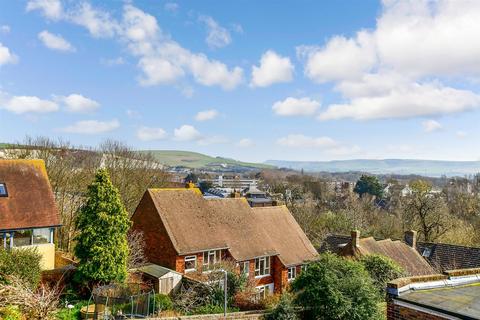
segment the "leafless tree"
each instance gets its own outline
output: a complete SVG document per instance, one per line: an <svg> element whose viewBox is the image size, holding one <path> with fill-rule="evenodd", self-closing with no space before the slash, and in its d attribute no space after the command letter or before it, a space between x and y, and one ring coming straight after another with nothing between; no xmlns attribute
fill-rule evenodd
<svg viewBox="0 0 480 320"><path fill-rule="evenodd" d="M32 289L30 285L15 277L7 276L8 282L7 284L0 284L0 307L17 306L28 319L37 320L46 320L55 319L55 312L59 305L59 298L61 291L59 286L48 287L43 285L36 289Z"/></svg>
<svg viewBox="0 0 480 320"><path fill-rule="evenodd" d="M129 270L141 267L147 263L147 259L145 253L145 244L143 234L143 232L130 230L127 235L127 238L129 250L128 264L127 265Z"/></svg>

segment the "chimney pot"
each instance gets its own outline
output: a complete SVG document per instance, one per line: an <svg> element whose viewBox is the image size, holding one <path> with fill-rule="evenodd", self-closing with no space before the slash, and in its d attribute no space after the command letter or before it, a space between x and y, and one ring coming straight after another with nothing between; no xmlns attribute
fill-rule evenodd
<svg viewBox="0 0 480 320"><path fill-rule="evenodd" d="M417 234L417 232L413 230L409 230L404 233L404 239L406 244L413 248L416 248Z"/></svg>
<svg viewBox="0 0 480 320"><path fill-rule="evenodd" d="M360 231L358 230L355 230L351 231L352 246L355 247L359 247L360 245Z"/></svg>

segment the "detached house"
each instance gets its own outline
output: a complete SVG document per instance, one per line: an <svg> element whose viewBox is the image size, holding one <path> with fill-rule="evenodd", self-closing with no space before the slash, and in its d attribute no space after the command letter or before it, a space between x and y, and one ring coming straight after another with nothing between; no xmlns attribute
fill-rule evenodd
<svg viewBox="0 0 480 320"><path fill-rule="evenodd" d="M192 189L148 189L132 217L133 229L143 232L146 244L148 260L152 263L164 266L183 274L208 271L217 263L223 260L233 260L238 265L238 271L246 274L255 281L260 296L275 292L281 292L300 271L303 265L317 256L316 251L287 208L283 206L271 207L251 208L245 198L204 199L199 190L193 187Z"/></svg>
<svg viewBox="0 0 480 320"><path fill-rule="evenodd" d="M35 247L42 257L41 265L44 270L54 269L55 265L55 247L53 241L54 229L60 225L59 217L56 207L53 193L47 175L44 162L40 160L0 160L0 238L3 249L14 250L18 248Z"/></svg>

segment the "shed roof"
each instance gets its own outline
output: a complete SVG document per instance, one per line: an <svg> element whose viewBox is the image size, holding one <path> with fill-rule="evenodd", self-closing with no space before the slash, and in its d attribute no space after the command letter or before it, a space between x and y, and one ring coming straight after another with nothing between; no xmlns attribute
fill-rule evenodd
<svg viewBox="0 0 480 320"><path fill-rule="evenodd" d="M179 273L175 271L159 265L153 264L148 264L146 265L141 267L137 269L139 271L143 273L147 274L156 278L160 278L169 273Z"/></svg>
<svg viewBox="0 0 480 320"><path fill-rule="evenodd" d="M0 183L5 183L9 195L5 197L0 197L0 230L9 230L31 228L36 228L58 226L60 222L53 193L48 178L45 166L43 160L0 160Z"/></svg>
<svg viewBox="0 0 480 320"><path fill-rule="evenodd" d="M299 264L315 256L316 252L286 207L276 207L272 210L252 209L245 198L232 198L205 200L197 189L149 189L148 192L178 254L183 255L213 249L228 248L234 259L238 261L248 260L256 257L278 255L285 265Z"/></svg>

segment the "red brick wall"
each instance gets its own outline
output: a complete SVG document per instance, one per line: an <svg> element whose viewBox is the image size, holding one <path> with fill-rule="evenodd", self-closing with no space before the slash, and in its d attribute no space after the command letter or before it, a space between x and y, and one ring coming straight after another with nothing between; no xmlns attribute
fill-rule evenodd
<svg viewBox="0 0 480 320"><path fill-rule="evenodd" d="M158 213L148 192L146 192L143 197L140 203L131 219L133 223L132 229L142 231L144 237L146 250L145 251L148 261L177 271L177 260L176 262L177 253L158 214Z"/></svg>
<svg viewBox="0 0 480 320"><path fill-rule="evenodd" d="M387 304L387 320L412 320L416 319L425 320L444 320L449 318L441 317L437 315L428 314L411 308L394 304L391 300Z"/></svg>

